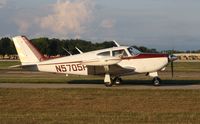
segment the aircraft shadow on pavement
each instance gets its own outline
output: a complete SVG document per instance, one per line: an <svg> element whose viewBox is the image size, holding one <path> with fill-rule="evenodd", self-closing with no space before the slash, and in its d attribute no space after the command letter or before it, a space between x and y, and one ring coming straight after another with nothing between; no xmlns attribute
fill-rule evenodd
<svg viewBox="0 0 200 124"><path fill-rule="evenodd" d="M73 80L66 83L70 84L103 84L103 80Z"/></svg>
<svg viewBox="0 0 200 124"><path fill-rule="evenodd" d="M184 86L191 85L200 85L200 80L162 80L162 81L161 85L164 86L182 86L186 85ZM152 86L153 84L151 80L124 80L121 85L147 85ZM104 84L103 81L104 80L73 80L67 83L71 84Z"/></svg>
<svg viewBox="0 0 200 124"><path fill-rule="evenodd" d="M161 85L164 86L182 86L186 85L184 86L191 85L200 85L200 80L162 80ZM150 80L128 80L126 81L122 84L137 85L153 85L152 81Z"/></svg>

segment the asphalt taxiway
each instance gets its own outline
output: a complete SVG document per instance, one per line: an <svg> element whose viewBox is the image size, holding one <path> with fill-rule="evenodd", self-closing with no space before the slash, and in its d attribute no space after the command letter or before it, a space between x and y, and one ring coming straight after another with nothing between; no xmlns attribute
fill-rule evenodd
<svg viewBox="0 0 200 124"><path fill-rule="evenodd" d="M200 91L200 84L181 85L165 85L157 87L149 85L124 85L109 87L105 87L104 84L38 84L20 83L0 83L0 88L16 88L33 89L43 89L41 88L50 89L60 89L77 88L89 88L106 89L172 89L170 90L177 89L199 89Z"/></svg>

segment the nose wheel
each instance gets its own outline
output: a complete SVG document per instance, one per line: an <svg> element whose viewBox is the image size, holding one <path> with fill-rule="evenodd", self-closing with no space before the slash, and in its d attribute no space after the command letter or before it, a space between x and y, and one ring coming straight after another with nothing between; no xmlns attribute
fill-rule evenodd
<svg viewBox="0 0 200 124"><path fill-rule="evenodd" d="M161 84L161 79L158 77L153 78L153 82L152 80L154 86L160 86Z"/></svg>

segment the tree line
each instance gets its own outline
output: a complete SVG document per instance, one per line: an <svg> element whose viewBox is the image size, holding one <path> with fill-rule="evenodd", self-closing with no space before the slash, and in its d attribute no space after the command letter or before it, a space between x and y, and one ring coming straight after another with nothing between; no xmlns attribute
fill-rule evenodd
<svg viewBox="0 0 200 124"><path fill-rule="evenodd" d="M84 52L106 48L109 48L115 46L115 43L111 41L105 41L101 43L92 43L94 42L78 39L68 39L62 40L54 38L50 39L46 37L41 37L43 38L36 38L31 40L32 43L38 48L41 53L46 55L49 56L54 56L56 55L65 56L69 54L66 51L66 50L70 52L72 54L76 54L80 53L74 48L77 47ZM0 55L4 56L7 55L16 55L17 53L13 43L10 38L6 37L0 39ZM151 53L155 53L159 52L155 49L151 49L143 46L136 46L134 47L143 52ZM200 50L198 51L182 51L170 50L166 50L168 51L163 51L161 52L170 53L188 52L197 53L195 52L200 52Z"/></svg>
<svg viewBox="0 0 200 124"><path fill-rule="evenodd" d="M78 39L70 39L62 40L54 38L50 39L46 37L42 37L44 38L36 38L31 40L31 41L41 53L46 55L49 56L54 56L56 55L65 56L69 54L66 51L66 50L70 52L72 54L76 54L80 53L74 48L77 47L84 52L86 52L94 50L98 50L100 49L114 47L115 45L115 43L111 41L105 41L101 43L92 43L94 42ZM17 54L14 44L10 38L5 37L0 39L0 55L4 56L7 55L15 55ZM157 52L156 49L151 49L141 46L140 47L136 46L134 46L138 49L143 52Z"/></svg>

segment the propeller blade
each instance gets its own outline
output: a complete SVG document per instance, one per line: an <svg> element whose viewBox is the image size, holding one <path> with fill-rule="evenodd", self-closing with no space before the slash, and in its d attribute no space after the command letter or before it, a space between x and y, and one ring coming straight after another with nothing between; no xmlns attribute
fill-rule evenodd
<svg viewBox="0 0 200 124"><path fill-rule="evenodd" d="M174 63L173 63L176 59L177 61L177 56L176 56L172 54L173 55L169 55L169 59L168 60L171 64L171 69L172 79L174 76Z"/></svg>
<svg viewBox="0 0 200 124"><path fill-rule="evenodd" d="M174 76L174 65L172 60L171 62L171 69L172 79Z"/></svg>

